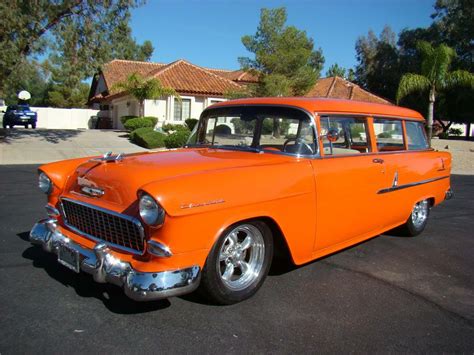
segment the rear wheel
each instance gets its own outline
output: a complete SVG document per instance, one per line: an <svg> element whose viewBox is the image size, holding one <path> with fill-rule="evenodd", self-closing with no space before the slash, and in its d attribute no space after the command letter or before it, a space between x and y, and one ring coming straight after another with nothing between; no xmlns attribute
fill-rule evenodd
<svg viewBox="0 0 474 355"><path fill-rule="evenodd" d="M224 232L212 248L202 272L200 291L212 302L220 304L231 304L245 300L255 294L264 282L270 267L273 254L273 241L271 231L265 223L257 221L234 224Z"/></svg>
<svg viewBox="0 0 474 355"><path fill-rule="evenodd" d="M31 125L32 129L36 129L36 123L32 123Z"/></svg>
<svg viewBox="0 0 474 355"><path fill-rule="evenodd" d="M28 128L28 124L25 124L24 127L26 130Z"/></svg>
<svg viewBox="0 0 474 355"><path fill-rule="evenodd" d="M416 236L423 232L427 224L430 210L430 200L426 199L416 203L413 208L412 212L406 223L402 226L402 230L406 236Z"/></svg>

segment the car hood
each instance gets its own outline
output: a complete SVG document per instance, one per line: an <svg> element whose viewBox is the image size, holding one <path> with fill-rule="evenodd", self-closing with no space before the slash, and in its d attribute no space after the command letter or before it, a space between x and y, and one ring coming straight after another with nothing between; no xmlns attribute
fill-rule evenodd
<svg viewBox="0 0 474 355"><path fill-rule="evenodd" d="M163 182L173 179L179 179L185 176L192 181L192 175L207 173L218 170L220 171L245 167L280 164L295 158L277 154L234 151L220 149L198 148L200 149L183 149L152 153L143 153L129 155L118 161L102 161L91 159L79 165L69 179L64 192L70 197L91 201L95 204L110 208L123 210L132 207L137 199L137 193L142 186L152 183Z"/></svg>

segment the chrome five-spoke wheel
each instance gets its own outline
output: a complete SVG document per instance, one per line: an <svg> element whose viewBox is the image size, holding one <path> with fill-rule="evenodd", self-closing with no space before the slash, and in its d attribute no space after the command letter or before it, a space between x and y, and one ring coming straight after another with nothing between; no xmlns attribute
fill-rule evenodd
<svg viewBox="0 0 474 355"><path fill-rule="evenodd" d="M235 224L224 231L214 245L210 252L203 269L200 287L201 292L211 301L221 304L230 304L239 302L252 296L262 285L269 270L273 254L273 240L271 230L263 221L252 220Z"/></svg>
<svg viewBox="0 0 474 355"><path fill-rule="evenodd" d="M217 263L217 269L223 282L229 289L238 291L244 289L254 282L259 275L262 269L265 257L265 245L263 236L259 229L253 225L249 224L242 224L229 232L226 236L221 246Z"/></svg>
<svg viewBox="0 0 474 355"><path fill-rule="evenodd" d="M428 200L423 200L417 203L416 203L412 212L411 217L412 222L415 227L418 228L422 227L426 221L428 217L429 211L429 205Z"/></svg>
<svg viewBox="0 0 474 355"><path fill-rule="evenodd" d="M427 223L429 215L431 204L429 199L427 199L416 202L408 219L405 224L400 227L402 234L408 236L415 236L421 233L424 229Z"/></svg>

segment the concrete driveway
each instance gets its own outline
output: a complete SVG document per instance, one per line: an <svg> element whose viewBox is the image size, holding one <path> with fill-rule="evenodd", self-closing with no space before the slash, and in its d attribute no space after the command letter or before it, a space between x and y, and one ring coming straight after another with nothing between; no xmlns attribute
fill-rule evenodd
<svg viewBox="0 0 474 355"><path fill-rule="evenodd" d="M126 132L110 130L62 130L32 129L16 128L11 130L0 129L0 165L7 164L40 164L59 160L103 154L110 150L116 153L130 153L143 151L147 150L137 146L129 142L126 136Z"/></svg>

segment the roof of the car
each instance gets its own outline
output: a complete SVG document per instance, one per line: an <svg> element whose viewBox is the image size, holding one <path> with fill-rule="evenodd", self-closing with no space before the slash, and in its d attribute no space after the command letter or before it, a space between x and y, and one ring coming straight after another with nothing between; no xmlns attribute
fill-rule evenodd
<svg viewBox="0 0 474 355"><path fill-rule="evenodd" d="M292 106L304 109L310 112L323 113L356 114L364 114L378 116L389 116L423 120L423 118L421 114L413 110L389 104L380 104L351 100L336 99L316 98L290 97L270 97L266 98L256 98L236 99L218 103L211 107L216 107L242 105L283 105Z"/></svg>

